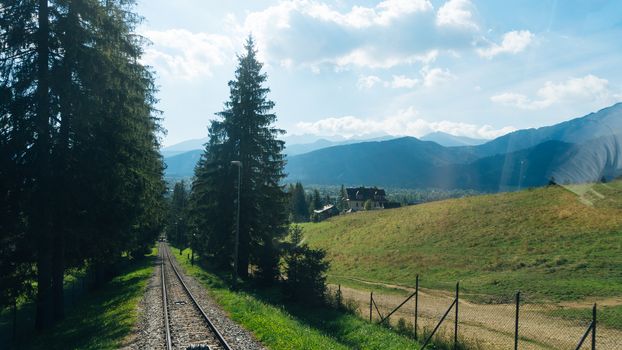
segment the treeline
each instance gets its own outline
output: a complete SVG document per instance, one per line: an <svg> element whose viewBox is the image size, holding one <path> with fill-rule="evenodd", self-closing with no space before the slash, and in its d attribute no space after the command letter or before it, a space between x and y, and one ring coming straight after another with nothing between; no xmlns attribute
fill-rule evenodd
<svg viewBox="0 0 622 350"><path fill-rule="evenodd" d="M0 263L1 307L13 303L22 296L32 294L36 301L36 327L44 330L63 317L63 283L65 272L70 268L86 268L98 283L104 281L122 256L142 256L158 235L164 222L164 195L163 166L156 134L160 131L158 112L154 110L155 88L152 73L140 63L142 39L133 32L140 19L133 11L134 0L0 0Z"/></svg>
<svg viewBox="0 0 622 350"><path fill-rule="evenodd" d="M297 182L296 184L290 184L287 191L289 198L289 215L290 221L298 223L302 222L315 221L317 218L314 211L323 209L326 206L333 205L338 213L347 210L347 197L345 188L343 184L337 193L323 191L323 196L317 188L312 190L307 193L301 183Z"/></svg>
<svg viewBox="0 0 622 350"><path fill-rule="evenodd" d="M209 139L204 152L195 169L195 173L191 186L181 182L174 185L166 230L168 239L181 247L190 246L210 267L230 271L237 266L234 275L243 280L253 279L264 284L272 284L291 272L297 276L285 279L288 291L303 290L317 296L323 295L327 263L323 261L325 252L314 250L301 243L301 232L297 227L294 231L293 240L288 240L290 197L281 183L284 177L284 142L278 139L284 132L274 126L277 117L272 111L275 104L268 99L269 88L265 86L267 75L261 71L263 66L258 60L253 38L249 36L242 54L238 56L238 66L233 80L229 82L230 96L223 109L209 127Z"/></svg>
<svg viewBox="0 0 622 350"><path fill-rule="evenodd" d="M347 209L344 185L310 185L305 188L298 184L290 184L288 188L288 193L292 193L292 213L303 213L300 209L293 204L298 201L293 199L303 194L306 199L309 212L312 213L313 208L319 203L323 205L331 204L341 211ZM398 203L404 206L424 203L433 201L477 195L483 193L474 190L452 189L452 190L432 188L413 189L401 188L390 188L385 188L386 196L388 201Z"/></svg>

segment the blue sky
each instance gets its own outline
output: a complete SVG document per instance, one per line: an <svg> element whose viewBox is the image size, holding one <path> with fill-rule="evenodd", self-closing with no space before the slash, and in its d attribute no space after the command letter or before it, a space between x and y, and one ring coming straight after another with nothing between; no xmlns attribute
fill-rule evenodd
<svg viewBox="0 0 622 350"><path fill-rule="evenodd" d="M512 130L553 124L589 113L622 100L622 2L595 0L506 0L502 1L436 0L335 1L321 0L268 1L139 0L137 11L147 19L138 31L153 41L142 60L156 69L159 88L159 107L164 113L164 127L169 131L162 141L167 145L207 135L207 126L229 96L227 83L233 76L237 56L249 32L255 36L278 117L278 126L287 130L289 135L311 134L320 136L367 137L383 134L421 136L433 131L442 131L457 135L492 139Z"/></svg>

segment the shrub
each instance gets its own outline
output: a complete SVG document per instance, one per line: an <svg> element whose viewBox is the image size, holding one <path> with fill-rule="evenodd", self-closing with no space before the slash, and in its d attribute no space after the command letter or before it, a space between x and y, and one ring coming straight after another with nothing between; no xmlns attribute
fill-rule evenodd
<svg viewBox="0 0 622 350"><path fill-rule="evenodd" d="M329 264L325 259L326 255L326 251L321 249L313 249L302 243L302 234L301 230L298 226L294 226L291 231L292 237L292 243L289 248L285 257L287 279L284 284L286 295L291 298L318 303L323 301L326 289L326 272L329 268Z"/></svg>

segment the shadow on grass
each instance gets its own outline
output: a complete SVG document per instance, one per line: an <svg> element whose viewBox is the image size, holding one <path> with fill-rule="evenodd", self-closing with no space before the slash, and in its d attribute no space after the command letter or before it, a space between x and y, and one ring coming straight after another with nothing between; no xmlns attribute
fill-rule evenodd
<svg viewBox="0 0 622 350"><path fill-rule="evenodd" d="M285 297L278 285L273 287L264 287L250 281L240 284L238 289L260 301L277 308L284 310L290 315L303 324L317 330L349 348L395 348L398 343L405 345L415 341L401 335L385 327L368 323L357 315L337 309L325 304L310 303L303 300L291 300ZM229 288L230 279L225 272L212 270L201 264L202 269L220 278L216 281L212 280L207 283L218 288Z"/></svg>
<svg viewBox="0 0 622 350"><path fill-rule="evenodd" d="M101 289L86 295L71 308L63 321L51 329L33 337L34 331L32 323L23 326L18 341L12 348L17 349L110 349L117 348L122 341L131 331L136 319L136 313L135 306L140 297L150 275L156 258L150 255L144 259L133 262L121 270L120 274L109 282ZM31 317L34 312L31 304L28 310L24 309L22 312L30 311Z"/></svg>

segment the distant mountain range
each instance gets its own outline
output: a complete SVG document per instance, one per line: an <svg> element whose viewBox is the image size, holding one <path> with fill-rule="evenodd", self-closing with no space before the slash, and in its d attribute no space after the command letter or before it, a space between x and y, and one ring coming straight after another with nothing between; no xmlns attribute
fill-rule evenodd
<svg viewBox="0 0 622 350"><path fill-rule="evenodd" d="M189 140L170 146L162 148L161 152L165 160L167 167L165 175L169 178L187 178L193 176L194 168L204 148L205 143L209 142L207 138ZM286 142L286 148L284 152L287 156L292 156L302 154L329 147L371 141L389 140L396 137L387 135L369 139L349 139L337 138L327 139L314 137L311 135L298 135L285 138ZM294 143L308 140L314 140L308 143Z"/></svg>
<svg viewBox="0 0 622 350"><path fill-rule="evenodd" d="M161 149L161 153L165 158L174 156L182 154L188 152L193 151L200 150L204 149L204 145L208 142L208 137L198 139L193 139L181 142Z"/></svg>
<svg viewBox="0 0 622 350"><path fill-rule="evenodd" d="M368 139L351 139L340 141L332 141L325 139L319 139L311 143L307 143L299 144L293 143L289 145L286 142L286 147L284 153L288 156L293 156L310 152L321 149L335 146L366 142L375 141L384 141L394 139L397 137L387 135L387 136L380 137Z"/></svg>
<svg viewBox="0 0 622 350"><path fill-rule="evenodd" d="M332 147L289 158L286 170L288 181L301 181L307 184L330 185L370 185L413 188L471 189L491 192L512 190L526 187L546 185L552 177L559 183L570 183L595 181L604 176L608 178L619 176L622 172L622 104L617 104L598 112L549 127L517 131L480 145L447 147L428 141L423 141L409 137L386 141Z"/></svg>
<svg viewBox="0 0 622 350"><path fill-rule="evenodd" d="M194 173L194 169L200 158L204 150L193 150L185 152L172 155L164 158L166 166L165 173L165 177L175 179L192 177Z"/></svg>
<svg viewBox="0 0 622 350"><path fill-rule="evenodd" d="M306 184L329 185L371 185L410 188L471 189L490 192L505 191L528 187L546 185L552 177L559 183L572 183L598 180L604 176L609 178L619 176L622 171L622 104L617 104L586 116L551 126L534 129L519 130L490 141L459 137L439 132L430 134L419 139L412 137L393 138L388 136L370 140L331 140L319 139L309 143L287 145L288 162L285 170L288 175L287 181L300 181ZM194 167L200 156L205 140L193 140L167 148L163 152L183 152L164 157L167 164L166 176L175 178L192 176ZM179 150L192 145L200 145L198 149L184 152Z"/></svg>
<svg viewBox="0 0 622 350"><path fill-rule="evenodd" d="M434 132L420 138L420 140L425 141L431 141L435 142L440 145L447 147L470 146L474 146L483 144L489 141L485 139L479 139L471 138L463 136L457 136L449 134L442 132Z"/></svg>

